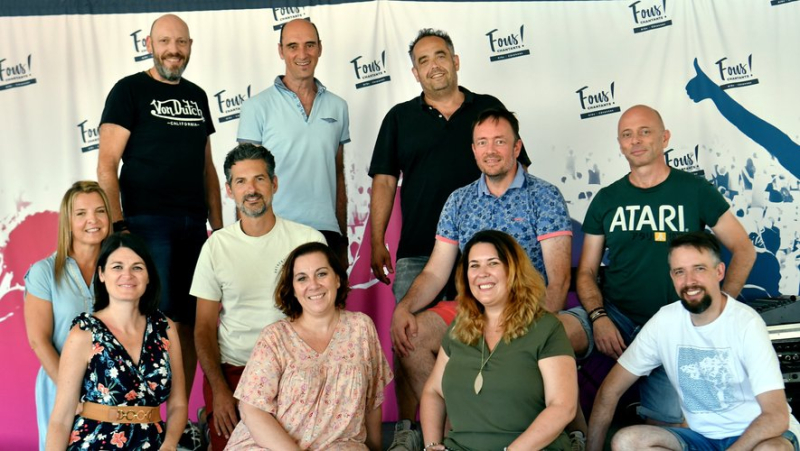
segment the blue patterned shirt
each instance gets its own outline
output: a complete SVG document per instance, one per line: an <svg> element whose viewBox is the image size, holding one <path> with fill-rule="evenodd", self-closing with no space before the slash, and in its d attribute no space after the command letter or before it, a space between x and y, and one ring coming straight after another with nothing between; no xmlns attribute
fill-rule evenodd
<svg viewBox="0 0 800 451"><path fill-rule="evenodd" d="M461 251L469 239L477 232L490 229L506 232L516 239L526 251L534 267L546 277L540 241L557 236L572 235L571 221L566 204L558 188L528 173L518 164L515 177L508 189L502 196L496 197L489 192L484 174L476 181L453 192L449 197L441 213L437 229L436 239L457 245Z"/></svg>

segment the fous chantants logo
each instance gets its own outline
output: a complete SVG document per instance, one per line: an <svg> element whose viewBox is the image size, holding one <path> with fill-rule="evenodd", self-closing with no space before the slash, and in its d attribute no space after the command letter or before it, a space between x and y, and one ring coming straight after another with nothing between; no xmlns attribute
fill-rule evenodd
<svg viewBox="0 0 800 451"><path fill-rule="evenodd" d="M357 82L355 85L356 89L359 89L390 81L391 79L386 66L386 51L384 50L380 53L380 58L374 58L370 60L365 59L361 55L350 61L353 66Z"/></svg>
<svg viewBox="0 0 800 451"><path fill-rule="evenodd" d="M701 169L699 165L699 145L696 145L693 150L679 149L670 148L670 149L664 151L664 158L668 166L701 176L705 175L704 170Z"/></svg>
<svg viewBox="0 0 800 451"><path fill-rule="evenodd" d="M150 59L152 59L152 54L149 53L147 49L146 42L147 32L140 29L131 33L130 36L133 40L134 56L134 61L138 62Z"/></svg>
<svg viewBox="0 0 800 451"><path fill-rule="evenodd" d="M620 107L615 104L615 82L611 82L608 89L594 90L590 90L589 86L585 86L575 91L578 95L582 112L579 117L582 119L586 119L608 114L620 112Z"/></svg>
<svg viewBox="0 0 800 451"><path fill-rule="evenodd" d="M494 62L523 56L530 55L530 50L526 49L524 42L524 24L511 32L502 32L498 29L494 29L486 33L489 42L490 54L490 61Z"/></svg>
<svg viewBox="0 0 800 451"><path fill-rule="evenodd" d="M85 153L99 149L99 127L94 127L86 120L84 120L77 125L79 132L81 143L81 152Z"/></svg>
<svg viewBox="0 0 800 451"><path fill-rule="evenodd" d="M305 12L306 7L274 7L272 10L275 23L273 27L274 31L280 30L284 24L292 20L300 18L307 18L308 16Z"/></svg>
<svg viewBox="0 0 800 451"><path fill-rule="evenodd" d="M251 97L251 85L248 85L244 93L228 93L228 91L224 89L214 94L220 114L217 122L222 123L237 119L240 117L240 110L243 103Z"/></svg>
<svg viewBox="0 0 800 451"><path fill-rule="evenodd" d="M25 60L21 61L14 61L0 56L0 91L17 88L37 83L33 76L32 67L32 54L29 54Z"/></svg>
<svg viewBox="0 0 800 451"><path fill-rule="evenodd" d="M736 61L732 60L727 57L723 57L715 62L718 69L718 73L720 81L720 88L724 90L758 84L759 82L753 72L753 57L751 53L744 61Z"/></svg>
<svg viewBox="0 0 800 451"><path fill-rule="evenodd" d="M637 0L629 5L630 12L633 16L634 24L633 33L639 33L649 31L672 25L672 21L667 17L667 0Z"/></svg>

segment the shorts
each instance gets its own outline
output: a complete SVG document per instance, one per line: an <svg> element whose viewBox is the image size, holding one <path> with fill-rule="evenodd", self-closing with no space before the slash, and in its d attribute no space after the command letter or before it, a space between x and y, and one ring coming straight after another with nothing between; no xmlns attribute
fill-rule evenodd
<svg viewBox="0 0 800 451"><path fill-rule="evenodd" d="M152 256L161 284L161 297L159 309L172 320L180 323L194 325L196 313L196 297L189 294L197 259L208 236L206 221L184 216L170 216L138 215L125 218L130 232L137 235L145 241Z"/></svg>
<svg viewBox="0 0 800 451"><path fill-rule="evenodd" d="M720 439L711 439L704 436L699 433L687 428L663 428L673 434L684 451L723 451L729 448L738 440L740 436L731 437ZM782 434L782 437L788 440L793 447L794 451L798 451L798 440L796 435L792 431L788 430Z"/></svg>
<svg viewBox="0 0 800 451"><path fill-rule="evenodd" d="M392 289L396 302L398 304L407 293L417 276L421 273L430 258L424 255L419 257L408 257L397 260L395 264L394 283L393 281ZM440 293L433 301L443 300L443 293Z"/></svg>

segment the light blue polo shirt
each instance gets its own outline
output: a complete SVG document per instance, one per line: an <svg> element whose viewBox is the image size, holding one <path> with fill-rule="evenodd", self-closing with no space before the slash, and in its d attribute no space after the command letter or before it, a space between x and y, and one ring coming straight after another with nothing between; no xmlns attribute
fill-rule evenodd
<svg viewBox="0 0 800 451"><path fill-rule="evenodd" d="M317 92L311 111L311 116L307 116L299 98L283 84L282 78L278 75L273 86L244 102L241 108L237 141L260 143L274 155L276 162L275 172L278 179L278 190L273 200L273 209L278 216L307 225L321 231L340 231L336 215L336 182L335 159L338 146L350 142L348 104L341 98L330 92L316 78Z"/></svg>

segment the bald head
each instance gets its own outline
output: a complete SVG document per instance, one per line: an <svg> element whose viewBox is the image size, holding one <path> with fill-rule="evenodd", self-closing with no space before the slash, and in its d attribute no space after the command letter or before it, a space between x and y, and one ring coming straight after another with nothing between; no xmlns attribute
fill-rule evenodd
<svg viewBox="0 0 800 451"><path fill-rule="evenodd" d="M620 118L618 125L618 131L623 130L620 128L624 122L634 116L650 117L650 119L654 120L661 130L665 130L665 126L662 118L659 112L651 107L646 105L635 105L625 111Z"/></svg>
<svg viewBox="0 0 800 451"><path fill-rule="evenodd" d="M147 39L147 49L153 56L155 74L151 69L148 73L155 79L165 83L178 84L190 58L192 42L187 24L177 16L172 14L167 14L155 20L152 25L150 34Z"/></svg>
<svg viewBox="0 0 800 451"><path fill-rule="evenodd" d="M172 14L167 14L162 16L157 19L152 23L150 32L150 36L154 36L153 35L158 26L169 27L167 28L177 27L182 28L187 38L190 38L188 26L181 18L176 15Z"/></svg>
<svg viewBox="0 0 800 451"><path fill-rule="evenodd" d="M661 170L667 167L663 156L664 150L668 145L671 133L665 129L663 120L657 110L645 105L636 105L625 111L619 119L617 137L620 149L628 161L632 169L644 167L655 168Z"/></svg>

